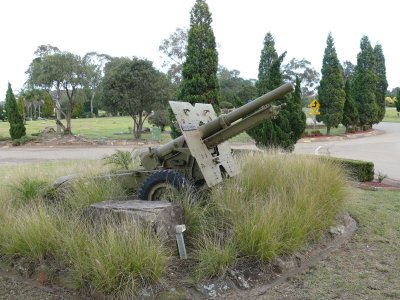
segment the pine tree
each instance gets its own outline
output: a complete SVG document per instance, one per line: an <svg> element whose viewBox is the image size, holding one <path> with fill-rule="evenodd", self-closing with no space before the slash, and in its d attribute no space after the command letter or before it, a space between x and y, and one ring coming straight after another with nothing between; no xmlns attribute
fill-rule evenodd
<svg viewBox="0 0 400 300"><path fill-rule="evenodd" d="M327 128L327 135L330 135L330 129L339 125L343 117L343 111L345 100L345 94L343 84L343 77L342 68L337 56L332 35L329 33L327 40L327 45L325 49L321 71L322 75L319 88L318 89L318 99L320 103L320 107L319 109L320 115L316 118L325 124Z"/></svg>
<svg viewBox="0 0 400 300"><path fill-rule="evenodd" d="M385 98L388 85L386 74L385 58L383 54L382 46L378 43L374 48L374 54L376 62L376 66L375 67L377 79L376 86L376 100L378 107L377 117L374 123L378 123L384 119L385 113Z"/></svg>
<svg viewBox="0 0 400 300"><path fill-rule="evenodd" d="M18 111L17 103L13 92L10 83L8 83L8 88L6 94L7 117L10 124L10 130L9 130L12 140L18 139L26 135L26 131L25 127L23 123L23 120Z"/></svg>
<svg viewBox="0 0 400 300"><path fill-rule="evenodd" d="M269 119L260 125L248 131L248 134L256 141L257 145L269 147L280 147L286 150L293 151L294 145L300 137L304 130L306 117L302 111L300 103L301 97L300 85L299 83L293 96L289 96L282 99L278 99L275 104L287 103L287 107L279 113L278 117L273 120ZM274 39L271 33L267 33L264 39L264 46L262 50L260 59L258 80L256 84L258 95L260 96L280 86L283 82L283 78L281 70L281 65L286 53L279 56L276 51Z"/></svg>
<svg viewBox="0 0 400 300"><path fill-rule="evenodd" d="M219 85L217 76L218 62L218 56L214 34L211 26L212 18L207 3L203 0L197 0L191 11L190 23L190 27L188 35L188 41L186 59L183 65L182 80L178 96L179 100L190 102L191 104L198 103L209 103L213 104L214 108L218 109L219 89Z"/></svg>
<svg viewBox="0 0 400 300"><path fill-rule="evenodd" d="M351 91L351 86L350 79L347 79L345 85L345 102L343 112L342 124L346 127L346 132L351 132L350 128L355 128L359 120L358 112L357 109L356 104L352 96Z"/></svg>
<svg viewBox="0 0 400 300"><path fill-rule="evenodd" d="M44 104L42 112L42 116L46 118L53 117L54 115L54 106L53 101L49 93L45 93L44 100Z"/></svg>
<svg viewBox="0 0 400 300"><path fill-rule="evenodd" d="M352 86L352 95L357 105L359 116L359 122L362 127L368 125L370 128L377 119L378 109L379 109L376 100L376 86L377 82L375 57L373 49L367 36L363 36L360 45L361 51L357 56L357 64L354 72Z"/></svg>

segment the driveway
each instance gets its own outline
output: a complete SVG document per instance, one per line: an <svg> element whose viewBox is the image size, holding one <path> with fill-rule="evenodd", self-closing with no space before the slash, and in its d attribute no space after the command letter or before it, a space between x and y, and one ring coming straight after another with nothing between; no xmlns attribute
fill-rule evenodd
<svg viewBox="0 0 400 300"><path fill-rule="evenodd" d="M295 153L322 154L328 154L332 156L370 161L374 162L375 168L375 173L380 172L387 175L390 178L400 180L400 123L393 123L383 122L375 126L373 128L384 132L382 134L352 139L337 140L305 143L307 142L300 142L296 144Z"/></svg>
<svg viewBox="0 0 400 300"><path fill-rule="evenodd" d="M317 153L323 155L328 153L332 156L372 161L375 165L375 173L381 172L391 178L400 180L400 123L381 123L373 127L383 132L383 134L365 137L327 141L316 141L307 143L303 140L296 144L295 153L306 153L313 154ZM114 153L116 149L127 150L138 148L149 147L146 145L129 146L106 146L52 147L22 147L0 148L0 165L21 163L50 161L52 160L99 159L106 155Z"/></svg>

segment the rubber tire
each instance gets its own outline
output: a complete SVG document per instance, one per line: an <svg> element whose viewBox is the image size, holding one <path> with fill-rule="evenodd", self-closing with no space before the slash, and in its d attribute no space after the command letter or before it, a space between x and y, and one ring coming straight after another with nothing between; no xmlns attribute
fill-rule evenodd
<svg viewBox="0 0 400 300"><path fill-rule="evenodd" d="M138 198L142 200L150 200L148 201L157 200L172 200L170 199L156 199L152 198L152 191L157 185L161 186L166 185L180 193L187 190L191 191L192 185L188 178L181 173L177 171L173 170L159 170L161 171L156 171L151 174L143 183L138 192Z"/></svg>

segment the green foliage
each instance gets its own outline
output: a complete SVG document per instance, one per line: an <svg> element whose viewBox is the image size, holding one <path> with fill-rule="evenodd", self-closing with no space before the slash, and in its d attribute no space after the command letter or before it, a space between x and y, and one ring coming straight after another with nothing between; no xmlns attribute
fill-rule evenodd
<svg viewBox="0 0 400 300"><path fill-rule="evenodd" d="M133 162L132 152L130 151L116 150L116 152L110 155L103 158L104 164L110 164L114 165L117 169L129 170L132 166Z"/></svg>
<svg viewBox="0 0 400 300"><path fill-rule="evenodd" d="M22 96L19 96L18 99L17 105L18 109L18 113L23 117L25 115L24 112L24 100Z"/></svg>
<svg viewBox="0 0 400 300"><path fill-rule="evenodd" d="M278 99L275 104L287 103L287 108L281 111L276 119L272 120L270 119L258 126L247 131L248 134L256 141L257 145L268 147L280 147L291 152L294 148L294 145L300 137L304 130L306 117L302 111L300 101L301 97L300 84L298 80L297 85L298 88L294 96L289 96L283 99ZM258 80L256 83L258 94L260 96L278 87L283 83L283 79L280 67L286 53L278 56L275 49L275 43L272 34L268 32L264 39L264 46L262 50L260 59Z"/></svg>
<svg viewBox="0 0 400 300"><path fill-rule="evenodd" d="M10 125L10 127L9 132L12 139L18 139L26 135L26 131L23 120L21 116L18 111L17 103L13 92L10 83L8 83L8 87L6 95L6 104L7 118Z"/></svg>
<svg viewBox="0 0 400 300"><path fill-rule="evenodd" d="M398 112L400 112L400 89L397 91L395 105L397 113Z"/></svg>
<svg viewBox="0 0 400 300"><path fill-rule="evenodd" d="M102 82L103 99L102 99L104 107L115 113L118 112L126 113L132 117L133 121L133 132L136 139L141 137L143 125L147 117L146 112L150 112L164 106L171 97L172 89L171 83L165 75L155 69L150 61L133 57L132 59L124 58L114 59L107 63L105 69L105 75Z"/></svg>
<svg viewBox="0 0 400 300"><path fill-rule="evenodd" d="M351 85L350 80L346 80L345 89L345 102L343 110L343 117L341 123L345 126L347 131L351 128L355 128L358 123L359 119L357 107L352 96L351 89Z"/></svg>
<svg viewBox="0 0 400 300"><path fill-rule="evenodd" d="M367 125L372 126L372 124L377 122L377 116L379 108L376 99L376 85L377 81L376 70L376 62L373 49L367 36L364 36L361 40L360 45L361 51L357 56L357 63L353 77L352 88L352 94L357 106L359 114L359 119L360 125Z"/></svg>
<svg viewBox="0 0 400 300"><path fill-rule="evenodd" d="M344 167L349 175L353 178L361 182L370 181L372 181L374 177L374 166L373 162L364 161L348 159L340 158L328 157L324 157L321 159L325 159L330 160L339 164Z"/></svg>
<svg viewBox="0 0 400 300"><path fill-rule="evenodd" d="M18 146L23 145L36 139L34 138L36 137L30 136L25 136L27 135L20 137L22 138L14 139L12 141L12 145L14 146Z"/></svg>
<svg viewBox="0 0 400 300"><path fill-rule="evenodd" d="M44 104L42 110L42 116L46 118L53 117L54 115L54 106L53 101L50 94L49 93L45 93L44 98Z"/></svg>
<svg viewBox="0 0 400 300"><path fill-rule="evenodd" d="M186 56L186 60L183 65L182 78L178 95L178 100L189 102L192 104L197 103L211 103L218 112L219 104L219 85L217 77L218 61L218 56L214 34L211 26L212 18L207 3L203 0L197 0L191 11L190 18L190 28L188 34L188 42Z"/></svg>
<svg viewBox="0 0 400 300"><path fill-rule="evenodd" d="M149 124L151 124L157 126L162 130L160 131L164 131L165 127L168 126L170 120L169 119L168 110L155 110L153 114L149 116L148 120Z"/></svg>
<svg viewBox="0 0 400 300"><path fill-rule="evenodd" d="M0 103L0 121L3 121L3 123L6 119L6 113L5 108L3 103Z"/></svg>
<svg viewBox="0 0 400 300"><path fill-rule="evenodd" d="M345 95L343 83L342 69L334 46L334 42L331 34L329 34L327 40L327 45L325 49L321 72L322 76L318 90L318 98L321 105L319 109L321 114L317 116L318 120L323 122L327 127L327 135L329 135L331 127L337 127L343 119L343 111L345 100Z"/></svg>
<svg viewBox="0 0 400 300"><path fill-rule="evenodd" d="M43 179L26 176L20 178L15 182L10 185L10 188L15 197L16 204L26 204L36 199L43 197L50 187L50 183Z"/></svg>
<svg viewBox="0 0 400 300"><path fill-rule="evenodd" d="M376 102L378 107L377 114L375 122L378 123L384 119L385 113L385 100L386 92L388 87L388 83L386 77L386 73L385 58L383 54L382 46L378 43L374 48L374 54L376 63L375 67L376 79L377 79L376 84Z"/></svg>
<svg viewBox="0 0 400 300"><path fill-rule="evenodd" d="M319 81L319 73L312 67L310 62L304 58L300 60L296 59L297 58L292 58L289 63L283 66L283 70L284 78L290 81L294 82L298 77L301 83L301 92L302 96L307 98L312 96L315 94L315 90Z"/></svg>

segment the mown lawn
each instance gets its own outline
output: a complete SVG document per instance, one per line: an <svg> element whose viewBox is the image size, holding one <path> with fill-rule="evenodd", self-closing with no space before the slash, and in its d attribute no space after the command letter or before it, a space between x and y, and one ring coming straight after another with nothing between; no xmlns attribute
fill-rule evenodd
<svg viewBox="0 0 400 300"><path fill-rule="evenodd" d="M346 208L358 222L358 228L352 240L325 260L317 264L303 274L293 277L287 282L277 286L266 294L267 299L400 299L400 217L400 191L368 191L356 190L353 199L347 202Z"/></svg>
<svg viewBox="0 0 400 300"><path fill-rule="evenodd" d="M399 114L394 107L387 107L386 110L385 119L384 117L383 122L400 122L400 118Z"/></svg>

